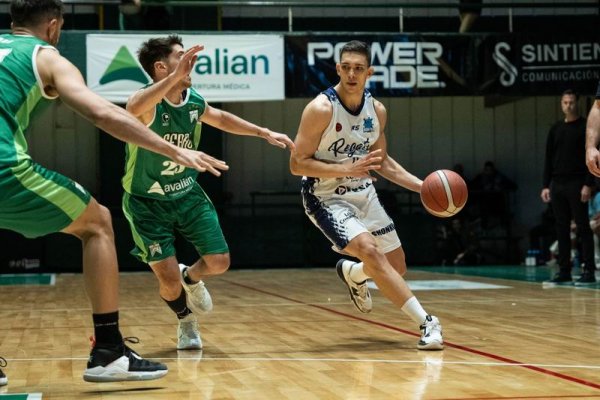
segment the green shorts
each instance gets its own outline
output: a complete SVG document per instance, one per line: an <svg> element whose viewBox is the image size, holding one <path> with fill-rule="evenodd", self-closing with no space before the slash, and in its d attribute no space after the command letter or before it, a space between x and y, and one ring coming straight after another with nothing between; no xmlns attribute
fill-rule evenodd
<svg viewBox="0 0 600 400"><path fill-rule="evenodd" d="M0 170L0 228L8 229L20 233L26 237L32 238L61 231L78 218L85 210L91 199L91 195L82 186L70 179L58 173L46 169L37 164L27 160L15 167Z"/></svg>
<svg viewBox="0 0 600 400"><path fill-rule="evenodd" d="M194 184L193 188L182 197L174 200L158 200L132 195L125 193L123 197L123 210L131 228L135 246L131 253L142 262L149 263L163 260L176 254L174 245L175 237L175 232L179 232L184 238L194 245L200 255L229 253L228 247L219 224L218 217L214 206L208 197L198 184Z"/></svg>

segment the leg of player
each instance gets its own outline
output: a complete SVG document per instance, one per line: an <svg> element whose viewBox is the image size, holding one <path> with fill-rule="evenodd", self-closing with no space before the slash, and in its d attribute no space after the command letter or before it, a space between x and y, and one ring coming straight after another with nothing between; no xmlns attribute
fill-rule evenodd
<svg viewBox="0 0 600 400"><path fill-rule="evenodd" d="M182 284L181 272L176 257L173 256L157 262L151 262L150 265L158 279L159 283L159 293L162 298L176 315L178 319L177 344L177 350L198 350L202 348L202 342L197 320L196 315L201 311L194 308L187 293ZM209 299L210 295L206 292Z"/></svg>
<svg viewBox="0 0 600 400"><path fill-rule="evenodd" d="M75 236L83 241L83 271L86 290L92 304L95 341L83 380L90 381L101 381L146 380L159 378L165 375L168 371L165 365L143 359L136 353L124 345L118 323L118 270L116 252L110 214L107 209L92 199L81 216L62 231Z"/></svg>
<svg viewBox="0 0 600 400"><path fill-rule="evenodd" d="M405 271L404 253L401 247L385 255L379 250L372 236L368 233L363 233L352 239L344 250L358 258L364 263L363 269L365 274L373 279L384 296L395 304L414 321L419 324L422 335L417 347L424 350L439 350L443 349L442 329L437 318L426 313L398 271ZM387 259L393 259L394 267Z"/></svg>
<svg viewBox="0 0 600 400"><path fill-rule="evenodd" d="M188 300L193 311L211 312L213 306L211 297L202 279L212 276L219 275L227 271L230 265L230 258L229 253L222 253L218 254L206 254L190 267L180 264L181 276L183 286L188 295Z"/></svg>

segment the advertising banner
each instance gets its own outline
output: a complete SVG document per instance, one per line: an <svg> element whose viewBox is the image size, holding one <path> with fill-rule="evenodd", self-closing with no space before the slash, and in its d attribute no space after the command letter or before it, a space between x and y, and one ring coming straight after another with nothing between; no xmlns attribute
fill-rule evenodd
<svg viewBox="0 0 600 400"><path fill-rule="evenodd" d="M544 95L557 95L569 87L582 94L594 94L600 75L600 37L562 34L558 35L479 35L433 34L351 35L287 36L285 40L286 56L286 97L312 97L339 81L334 64L339 61L339 51L344 44L353 39L365 41L371 46L371 63L375 72L367 83L367 88L377 97L438 96L472 96L496 94L515 96Z"/></svg>
<svg viewBox="0 0 600 400"><path fill-rule="evenodd" d="M593 94L600 78L600 38L580 35L571 36L566 31L553 35L495 35L484 38L479 45L482 50L483 61L480 65L480 74L477 80L478 85L474 90L478 93L495 93L518 96L537 95L556 95L567 89L572 89L581 94Z"/></svg>
<svg viewBox="0 0 600 400"><path fill-rule="evenodd" d="M204 50L198 54L198 59L191 74L193 87L209 102L226 102L280 100L284 99L284 76L283 37L279 35L239 35L180 35L185 48L197 44L204 45ZM87 84L96 93L115 103L125 103L132 93L151 82L150 78L137 60L137 51L143 42L158 35L88 34L86 38Z"/></svg>

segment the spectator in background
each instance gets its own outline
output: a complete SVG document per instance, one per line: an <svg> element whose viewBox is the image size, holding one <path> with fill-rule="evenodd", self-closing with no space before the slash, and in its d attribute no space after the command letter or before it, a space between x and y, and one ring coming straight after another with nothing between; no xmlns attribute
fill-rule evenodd
<svg viewBox="0 0 600 400"><path fill-rule="evenodd" d="M487 229L499 224L507 224L510 216L508 193L516 190L518 185L497 170L492 161L486 161L483 170L469 183L469 196L473 206L481 219L482 228Z"/></svg>
<svg viewBox="0 0 600 400"><path fill-rule="evenodd" d="M571 247L570 230L571 220L575 220L578 235L581 241L583 269L582 275L575 284L580 285L595 283L595 271L593 234L589 222L587 202L590 200L593 183L593 176L587 171L585 163L585 141L586 119L578 115L577 104L578 96L571 90L566 90L561 96L561 107L565 117L553 125L550 130L547 138L543 186L541 193L542 200L546 203L550 202L556 219L556 227L559 249L559 255L558 259L559 271L550 282L555 283L572 283L571 270Z"/></svg>
<svg viewBox="0 0 600 400"><path fill-rule="evenodd" d="M482 0L459 0L459 14L461 23L459 29L459 33L463 33L470 32L475 22L481 14L481 8Z"/></svg>
<svg viewBox="0 0 600 400"><path fill-rule="evenodd" d="M556 262L552 258L550 247L556 240L555 220L553 215L552 208L548 205L541 215L541 220L539 224L530 229L529 234L529 238L530 248L540 251L542 261L551 261Z"/></svg>
<svg viewBox="0 0 600 400"><path fill-rule="evenodd" d="M589 202L588 208L588 212L590 227L593 233L594 246L594 250L595 268L599 268L597 267L600 266L600 186L597 178L592 192L592 196Z"/></svg>

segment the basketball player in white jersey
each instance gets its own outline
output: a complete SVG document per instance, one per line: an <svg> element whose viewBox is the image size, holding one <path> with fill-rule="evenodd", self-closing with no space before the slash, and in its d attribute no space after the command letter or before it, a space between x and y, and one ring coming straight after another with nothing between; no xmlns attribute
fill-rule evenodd
<svg viewBox="0 0 600 400"><path fill-rule="evenodd" d="M392 221L379 202L370 174L373 170L388 180L412 191L419 192L422 184L421 180L408 172L387 154L384 131L387 116L385 107L365 89L367 79L373 72L370 62L370 47L361 41L352 41L342 47L336 69L340 79L338 84L321 93L307 105L303 113L290 162L291 173L302 176L302 193L306 214L333 244L334 250L358 258L360 262L341 259L336 266L338 275L348 287L352 301L361 313L371 312L372 303L366 279L372 279L383 294L419 325L422 336L416 348L424 350L443 350L442 328L437 317L429 315L422 307L402 277L406 271L405 255Z"/></svg>

